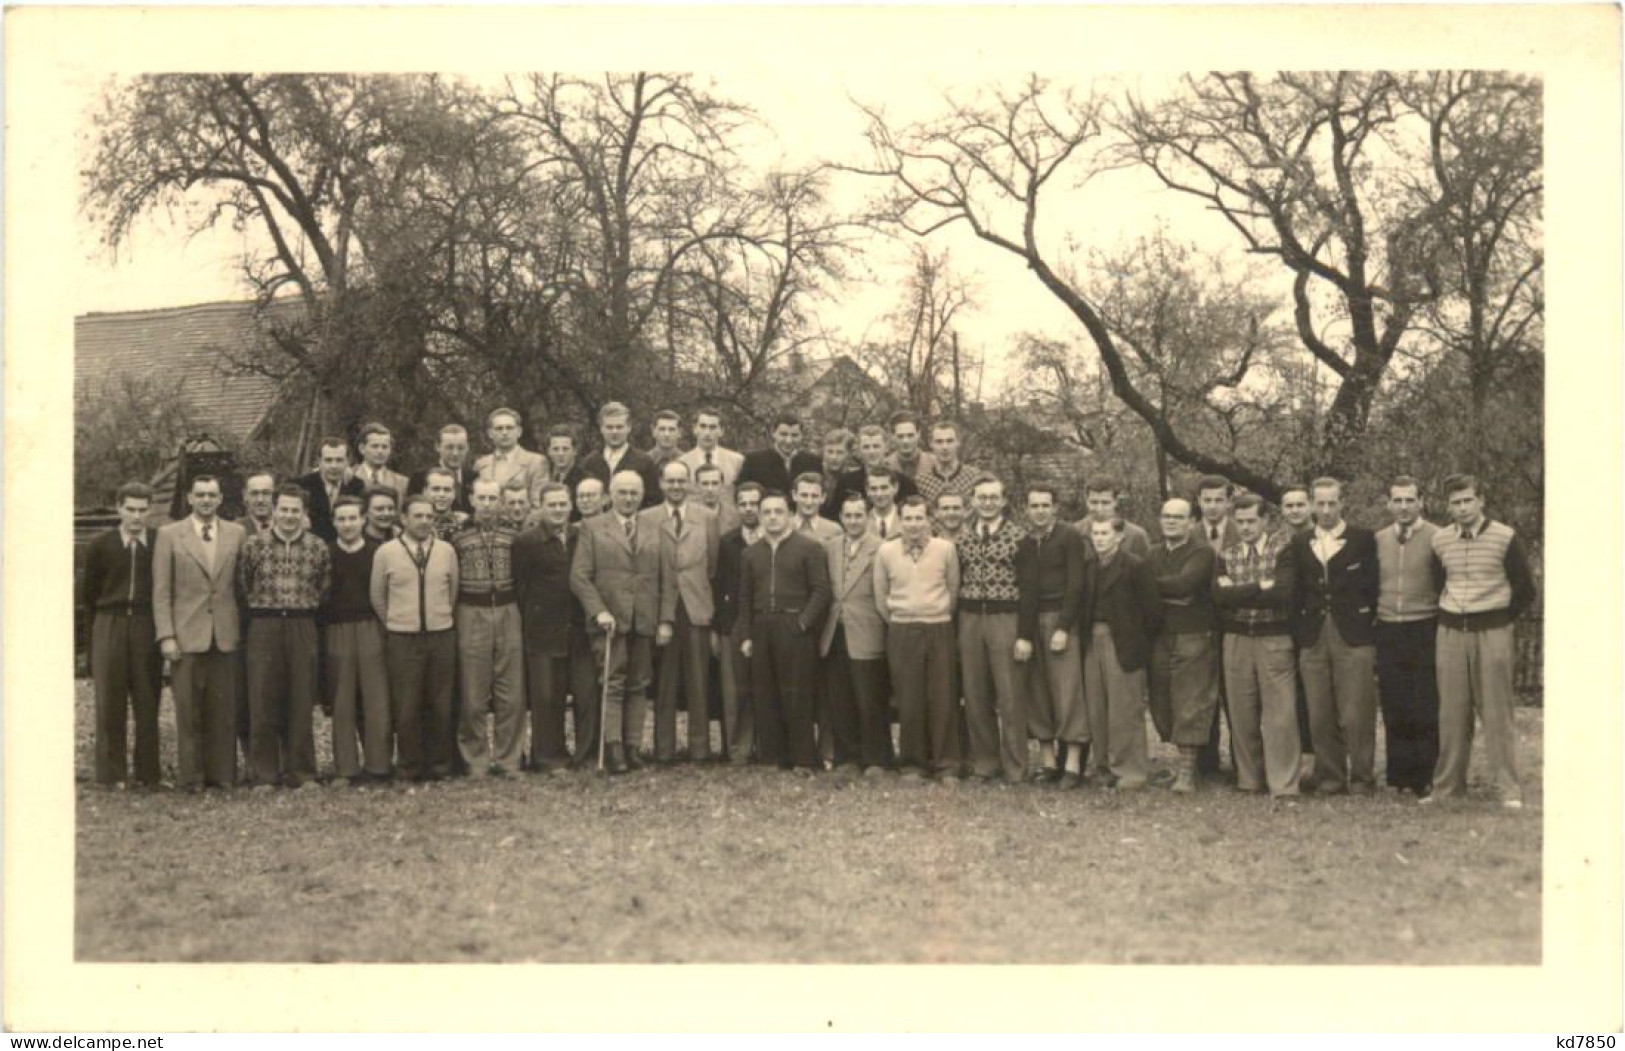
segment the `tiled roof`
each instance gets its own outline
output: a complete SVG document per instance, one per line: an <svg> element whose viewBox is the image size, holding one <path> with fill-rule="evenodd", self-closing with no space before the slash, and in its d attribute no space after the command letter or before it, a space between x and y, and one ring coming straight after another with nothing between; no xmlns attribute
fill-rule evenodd
<svg viewBox="0 0 1625 1051"><path fill-rule="evenodd" d="M263 376L233 375L224 352L242 352L258 341L260 330L253 301L231 301L140 311L85 314L75 318L75 397L98 390L114 375L165 377L180 374L180 396L193 408L201 424L223 441L245 441L277 398L279 383ZM280 300L270 307L271 315L296 316L303 306L297 299Z"/></svg>

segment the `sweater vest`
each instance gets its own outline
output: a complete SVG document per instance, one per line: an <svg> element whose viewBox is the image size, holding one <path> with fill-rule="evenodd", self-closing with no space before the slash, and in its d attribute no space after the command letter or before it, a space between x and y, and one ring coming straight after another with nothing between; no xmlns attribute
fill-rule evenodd
<svg viewBox="0 0 1625 1051"><path fill-rule="evenodd" d="M1432 570L1433 540L1439 528L1420 519L1413 525L1408 543L1399 544L1396 528L1391 526L1376 533L1380 584L1378 604L1378 619L1385 622L1402 622L1422 620L1435 617L1439 608Z"/></svg>
<svg viewBox="0 0 1625 1051"><path fill-rule="evenodd" d="M1505 570L1505 558L1514 533L1510 527L1491 521L1473 539L1461 539L1459 528L1454 525L1438 529L1433 538L1433 550L1445 567L1446 578L1439 605L1446 612L1459 614L1484 612L1508 608L1512 599L1512 587Z"/></svg>

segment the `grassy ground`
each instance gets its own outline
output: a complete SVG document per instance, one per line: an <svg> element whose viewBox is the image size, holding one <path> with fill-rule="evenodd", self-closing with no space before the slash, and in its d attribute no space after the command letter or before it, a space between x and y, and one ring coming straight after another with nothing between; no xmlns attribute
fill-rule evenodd
<svg viewBox="0 0 1625 1051"><path fill-rule="evenodd" d="M78 787L76 952L79 960L158 961L1408 963L1447 964L1539 963L1541 899L1541 711L1518 711L1519 747L1530 807L1506 813L1480 792L1467 802L1421 809L1403 797L1308 799L1290 809L1215 787L1181 800L1162 790L1118 797L1103 791L920 783L689 766L608 780L579 776L358 791L341 787L270 793L151 794ZM78 690L79 776L90 772L88 689ZM167 696L163 715L166 772L174 760Z"/></svg>

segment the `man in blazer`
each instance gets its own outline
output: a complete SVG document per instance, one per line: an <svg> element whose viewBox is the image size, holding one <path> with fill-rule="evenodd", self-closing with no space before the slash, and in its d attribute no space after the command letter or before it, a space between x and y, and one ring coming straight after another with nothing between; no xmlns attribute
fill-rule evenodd
<svg viewBox="0 0 1625 1051"><path fill-rule="evenodd" d="M466 429L460 424L451 423L443 426L439 432L436 446L437 460L433 467L451 472L455 485L455 493L452 505L453 510L472 516L473 508L469 498L469 489L475 474L467 464L469 441ZM407 495L425 492L429 468L413 474L409 480Z"/></svg>
<svg viewBox="0 0 1625 1051"><path fill-rule="evenodd" d="M398 499L404 500L409 488L408 477L389 468L388 462L392 453L392 433L380 422L371 422L362 427L358 440L358 446L362 460L354 473L368 489L385 488L395 490Z"/></svg>
<svg viewBox="0 0 1625 1051"><path fill-rule="evenodd" d="M241 526L217 518L222 493L217 477L200 474L193 479L188 495L191 515L159 529L153 553L153 617L161 656L171 663L177 741L178 783L192 793L206 785L225 788L234 784L236 775L235 736L236 652L241 634L236 590L237 560L246 536Z"/></svg>
<svg viewBox="0 0 1625 1051"><path fill-rule="evenodd" d="M713 467L721 471L721 493L719 499L721 505L731 510L734 505L733 493L743 466L744 455L719 444L724 434L721 413L713 407L702 407L695 412L692 430L695 446L677 457L690 468L692 477L697 484L701 477L701 468ZM723 533L730 528L724 515Z"/></svg>
<svg viewBox="0 0 1625 1051"><path fill-rule="evenodd" d="M849 494L841 509L841 535L825 542L834 600L820 637L819 655L826 661L827 708L836 764L855 763L869 776L880 775L893 761L885 685L886 675L886 626L875 601L873 563L882 541L869 530L868 507L862 494Z"/></svg>
<svg viewBox="0 0 1625 1051"><path fill-rule="evenodd" d="M842 527L832 520L822 516L824 496L822 475L809 472L799 476L795 479L792 497L795 507L791 528L795 531L805 533L821 545L843 534Z"/></svg>
<svg viewBox="0 0 1625 1051"><path fill-rule="evenodd" d="M541 486L551 478L548 460L540 454L523 448L518 444L523 432L518 411L505 407L500 407L487 414L487 436L493 451L479 458L474 465L475 475L480 478L494 480L500 490L515 479L522 479L533 505L538 502Z"/></svg>
<svg viewBox="0 0 1625 1051"><path fill-rule="evenodd" d="M573 632L584 624L583 609L570 590L571 562L578 536L569 527L572 504L569 491L562 483L550 482L542 486L541 522L513 540L512 557L515 588L521 611L526 685L531 728L529 769L532 774L562 772L572 759L565 738L566 701L571 687L571 643ZM576 731L578 742L584 735L582 713L589 709L596 715L596 698L581 697L577 708Z"/></svg>
<svg viewBox="0 0 1625 1051"><path fill-rule="evenodd" d="M661 501L659 469L649 455L631 446L629 440L632 427L629 409L623 403L611 401L602 406L598 414L599 430L604 445L581 461L581 469L585 475L598 478L609 489L613 476L624 471L632 471L639 475L643 485L642 508L649 508Z"/></svg>
<svg viewBox="0 0 1625 1051"><path fill-rule="evenodd" d="M1297 571L1294 632L1299 648L1299 666L1307 696L1316 764L1316 792L1326 794L1373 791L1376 699L1374 682L1376 609L1381 584L1374 534L1343 521L1340 482L1325 476L1310 484L1316 527L1293 540Z"/></svg>
<svg viewBox="0 0 1625 1051"><path fill-rule="evenodd" d="M738 596L744 551L761 536L759 512L763 491L759 483L747 482L735 487L734 500L739 525L723 534L719 542L717 567L713 582L715 609L712 625L719 657L719 674L722 699L724 751L732 764L745 764L751 760L755 742L755 727L750 664L739 648L744 637L736 628L738 616Z"/></svg>
<svg viewBox="0 0 1625 1051"><path fill-rule="evenodd" d="M1089 537L1095 556L1085 564L1086 583L1077 596L1081 607L1077 622L1084 639L1083 684L1090 714L1091 749L1103 774L1110 774L1112 788L1128 791L1143 789L1148 781L1149 767L1145 723L1146 671L1163 604L1149 564L1120 548L1124 534L1122 518L1106 521L1090 520Z"/></svg>
<svg viewBox="0 0 1625 1051"><path fill-rule="evenodd" d="M640 524L650 536L659 536L661 584L661 610L656 640L661 649L655 712L655 757L658 762L669 762L676 758L676 723L679 689L686 700L689 759L698 762L710 760L709 687L710 627L714 614L713 579L717 564L720 536L716 514L688 497L690 474L688 466L674 458L661 467L661 483L666 502L640 513Z"/></svg>
<svg viewBox="0 0 1625 1051"><path fill-rule="evenodd" d="M160 782L159 701L161 686L161 659L156 643L152 604L152 555L155 537L144 524L152 498L150 487L135 481L120 487L115 497L121 525L96 537L88 547L81 585L80 605L91 625L90 656L96 703L95 782L100 785L123 784L128 775L127 714L133 706L135 726L135 781L152 788Z"/></svg>
<svg viewBox="0 0 1625 1051"><path fill-rule="evenodd" d="M347 442L340 438L330 437L323 439L320 446L318 470L300 477L297 483L308 492L307 509L310 532L329 542L337 539L332 520L332 508L338 497L347 495L361 497L366 491L366 484L350 472Z"/></svg>
<svg viewBox="0 0 1625 1051"><path fill-rule="evenodd" d="M608 682L601 685L607 696L602 724L607 772L622 773L641 765L637 755L647 714L653 643L660 617L660 534L651 535L638 515L643 499L643 479L634 469L617 473L610 482L612 511L583 521L571 569L571 586L591 626L596 666L603 668L608 647Z"/></svg>
<svg viewBox="0 0 1625 1051"><path fill-rule="evenodd" d="M801 449L802 439L802 426L798 418L791 414L783 414L775 419L772 432L772 447L751 452L745 456L739 475L739 483L755 482L763 487L765 491L777 491L789 498L795 479L806 472L822 473L822 462L818 455Z"/></svg>

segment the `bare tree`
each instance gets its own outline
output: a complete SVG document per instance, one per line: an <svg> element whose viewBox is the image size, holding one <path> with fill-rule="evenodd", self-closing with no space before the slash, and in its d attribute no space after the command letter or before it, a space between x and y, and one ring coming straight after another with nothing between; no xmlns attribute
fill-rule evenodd
<svg viewBox="0 0 1625 1051"><path fill-rule="evenodd" d="M958 348L957 320L974 307L972 292L954 268L948 251L933 252L921 243L912 249L912 265L896 306L883 320L889 332L880 339L866 341L860 352L866 364L878 369L902 405L928 419L952 408L958 411L962 399L956 396L961 374L976 362L956 359Z"/></svg>

